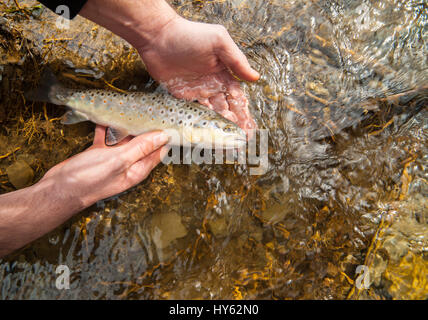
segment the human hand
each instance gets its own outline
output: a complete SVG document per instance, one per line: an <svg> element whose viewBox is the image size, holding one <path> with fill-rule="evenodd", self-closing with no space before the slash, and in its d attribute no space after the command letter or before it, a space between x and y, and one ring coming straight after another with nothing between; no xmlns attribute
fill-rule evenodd
<svg viewBox="0 0 428 320"><path fill-rule="evenodd" d="M157 131L144 134L133 138L128 137L116 146L108 148L105 144L105 127L97 125L93 145L83 152L72 157L57 165L48 171L42 180L53 180L61 192L66 194L68 198L80 201L83 209L98 201L109 197L124 191L144 180L167 153L170 148L166 146L162 147L168 141L168 137L162 132Z"/></svg>
<svg viewBox="0 0 428 320"><path fill-rule="evenodd" d="M223 26L189 21L181 17L163 0L88 0L79 14L105 27L125 39L137 49L152 77L165 85L170 92L177 97L192 100L196 100L235 122L248 133L256 126L248 108L248 102L239 83L231 73L243 80L250 81L255 81L259 79L259 74L251 68L245 56L239 49Z"/></svg>
<svg viewBox="0 0 428 320"><path fill-rule="evenodd" d="M231 73L244 80L255 81L259 79L259 74L251 68L245 56L239 49L223 26L189 21L177 15L161 28L151 40L140 43L133 43L139 52L151 76L166 86L169 92L179 98L198 101L214 110L230 120L236 123L247 132L257 127L249 111L248 102L240 85Z"/></svg>

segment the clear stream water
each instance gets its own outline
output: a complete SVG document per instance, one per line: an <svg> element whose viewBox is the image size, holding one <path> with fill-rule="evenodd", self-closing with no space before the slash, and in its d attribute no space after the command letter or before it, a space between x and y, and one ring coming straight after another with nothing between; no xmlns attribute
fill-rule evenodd
<svg viewBox="0 0 428 320"><path fill-rule="evenodd" d="M0 261L0 299L35 299L50 298L73 299L241 299L262 299L403 298L424 299L428 297L427 159L428 5L421 1L283 1L227 0L223 1L171 1L172 5L184 16L194 20L224 24L252 64L263 75L257 83L243 83L258 125L269 131L268 170L262 175L250 175L248 165L161 165L140 185L122 194L98 203L39 240ZM19 98L25 82L35 77L37 65L48 64L67 73L66 82L78 75L106 87L102 79L115 80L114 85L126 90L153 90L156 86L147 76L135 52L123 41L79 18L72 22L72 31L54 28L55 16L36 7L27 16L14 10L14 1L6 1L1 12L3 48L9 48L2 58L2 127L0 131L0 154L13 153L0 159L2 193L15 190L4 171L18 159L25 159L35 173L34 183L54 164L84 149L91 140L91 126L64 127L52 119L64 111L51 106L31 105ZM71 273L70 290L58 290L55 285L57 265L67 265ZM359 290L354 283L358 265L368 266L370 288ZM85 87L94 85L86 80L78 84ZM12 34L18 34L22 42L11 39ZM22 1L27 6L35 5L35 1ZM14 104L14 113L5 107Z"/></svg>

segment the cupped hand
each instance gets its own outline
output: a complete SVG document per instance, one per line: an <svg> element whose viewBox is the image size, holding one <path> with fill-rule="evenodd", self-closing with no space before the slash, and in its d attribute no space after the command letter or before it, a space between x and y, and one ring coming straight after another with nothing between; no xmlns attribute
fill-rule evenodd
<svg viewBox="0 0 428 320"><path fill-rule="evenodd" d="M129 137L116 146L108 148L105 144L105 127L97 126L95 130L95 135L93 145L83 152L70 158L50 169L42 179L53 179L62 193L71 199L76 199L81 202L83 207L87 207L99 200L104 199L124 191L144 180L167 153L170 148L166 144L168 140L168 136L159 131L147 133L133 138Z"/></svg>
<svg viewBox="0 0 428 320"><path fill-rule="evenodd" d="M242 128L248 132L257 127L249 111L247 99L239 83L231 73L243 80L252 81L258 80L259 74L251 68L246 57L239 49L223 26L189 21L178 16L167 23L151 41L136 46L151 76L165 85L170 92L177 97L192 100L196 100L221 114L225 117L235 122Z"/></svg>

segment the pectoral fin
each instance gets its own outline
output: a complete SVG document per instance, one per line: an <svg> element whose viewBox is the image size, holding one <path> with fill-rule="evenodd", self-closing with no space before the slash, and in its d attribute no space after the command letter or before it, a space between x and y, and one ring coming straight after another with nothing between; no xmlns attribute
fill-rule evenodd
<svg viewBox="0 0 428 320"><path fill-rule="evenodd" d="M105 143L107 146L111 146L115 145L121 141L130 134L127 133L129 132L123 131L125 130L116 129L109 127L106 130Z"/></svg>
<svg viewBox="0 0 428 320"><path fill-rule="evenodd" d="M74 124L82 122L87 121L89 120L87 116L84 114L77 111L71 110L67 111L62 117L61 124Z"/></svg>

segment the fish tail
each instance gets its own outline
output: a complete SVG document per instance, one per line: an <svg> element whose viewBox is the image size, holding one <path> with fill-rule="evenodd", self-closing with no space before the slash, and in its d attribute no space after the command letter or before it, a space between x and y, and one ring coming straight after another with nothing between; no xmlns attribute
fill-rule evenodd
<svg viewBox="0 0 428 320"><path fill-rule="evenodd" d="M25 93L26 99L33 101L47 102L59 105L63 105L65 102L65 98L67 93L67 89L61 85L56 77L51 70L48 68L43 72L37 87Z"/></svg>

